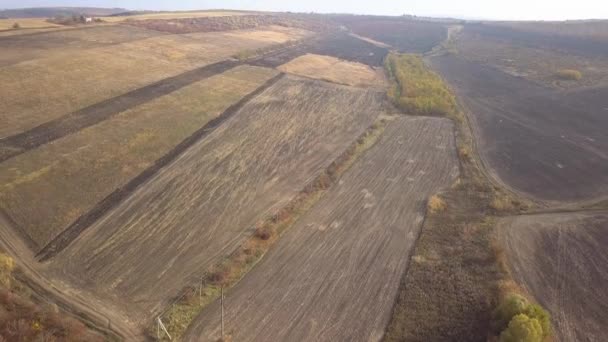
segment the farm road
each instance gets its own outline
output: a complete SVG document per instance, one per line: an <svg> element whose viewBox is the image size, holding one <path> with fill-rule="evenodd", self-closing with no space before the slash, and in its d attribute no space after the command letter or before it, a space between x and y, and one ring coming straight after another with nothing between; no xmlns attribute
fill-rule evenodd
<svg viewBox="0 0 608 342"><path fill-rule="evenodd" d="M382 93L286 76L242 107L234 116L215 130L205 139L198 142L144 183L132 194L85 231L62 252L43 265L53 274L78 288L95 293L96 297L122 307L130 317L145 325L153 314L162 310L169 300L234 249L251 234L253 225L285 204L322 171L371 125L381 111Z"/></svg>
<svg viewBox="0 0 608 342"><path fill-rule="evenodd" d="M225 319L227 331L235 341L377 341L381 339L392 312L393 304L402 276L409 262L409 255L421 228L426 200L431 194L450 184L458 174L454 145L453 126L449 120L437 118L401 118L389 123L379 142L364 154L318 204L289 229L262 261L227 293ZM220 337L219 324L219 303L216 301L203 311L187 332L184 341L216 341Z"/></svg>

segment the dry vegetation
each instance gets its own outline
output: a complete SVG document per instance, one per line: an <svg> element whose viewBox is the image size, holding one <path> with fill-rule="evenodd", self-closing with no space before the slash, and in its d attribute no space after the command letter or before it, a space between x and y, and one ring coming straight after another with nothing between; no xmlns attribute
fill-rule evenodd
<svg viewBox="0 0 608 342"><path fill-rule="evenodd" d="M271 70L255 67L239 67L225 73L196 83L121 113L103 122L16 157L0 164L0 206L41 248L71 223L116 189L122 186L152 164L172 148L229 106L277 73Z"/></svg>
<svg viewBox="0 0 608 342"><path fill-rule="evenodd" d="M41 303L31 294L31 290L17 278L18 269L16 269L14 259L0 252L0 340L9 341L104 341L103 337L91 331L81 322L59 311L55 306Z"/></svg>
<svg viewBox="0 0 608 342"><path fill-rule="evenodd" d="M192 69L228 58L241 50L253 49L300 38L307 33L301 30L281 28L278 32L269 27L256 30L249 30L229 32L200 33L188 35L167 35L138 40L111 46L78 51L66 56L62 54L55 56L50 51L48 58L37 59L13 65L0 69L0 77L3 81L0 87L0 119L4 123L0 129L0 138L15 134L74 111L160 80ZM67 32L72 30L51 33Z"/></svg>
<svg viewBox="0 0 608 342"><path fill-rule="evenodd" d="M559 80L570 81L577 81L581 79L583 77L581 72L577 70L569 69L561 69L556 72L555 75Z"/></svg>
<svg viewBox="0 0 608 342"><path fill-rule="evenodd" d="M329 31L335 29L335 25L322 17L310 15L291 15L283 14L279 15L259 14L257 15L223 16L173 19L154 19L130 21L126 21L125 24L165 32L181 34L186 33L223 31L249 29L273 25L310 30L311 31Z"/></svg>
<svg viewBox="0 0 608 342"><path fill-rule="evenodd" d="M355 86L370 86L375 87L383 85L382 75L371 67L360 63L344 61L334 57L310 54L306 54L290 61L278 67L281 71L311 78L319 79L340 84Z"/></svg>
<svg viewBox="0 0 608 342"><path fill-rule="evenodd" d="M0 19L0 30L30 29L49 28L59 27L59 25L51 23L47 21L43 18L17 18L13 19ZM19 27L14 27L16 23Z"/></svg>
<svg viewBox="0 0 608 342"><path fill-rule="evenodd" d="M213 17L236 16L251 14L251 12L233 11L220 11L211 10L209 11L187 11L181 12L177 11L173 12L168 12L148 13L129 15L116 15L104 17L103 20L110 23L121 22L127 20L135 20L158 19L181 19L207 17Z"/></svg>

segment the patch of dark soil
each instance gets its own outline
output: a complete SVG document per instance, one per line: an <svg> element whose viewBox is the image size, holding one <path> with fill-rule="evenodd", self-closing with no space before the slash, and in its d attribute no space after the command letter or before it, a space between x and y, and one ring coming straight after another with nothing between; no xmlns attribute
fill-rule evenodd
<svg viewBox="0 0 608 342"><path fill-rule="evenodd" d="M276 67L285 63L303 54L308 53L331 56L342 59L361 63L373 66L381 66L389 50L379 47L344 33L327 35L322 38L308 41L293 48L288 49L253 60L249 64L267 67Z"/></svg>
<svg viewBox="0 0 608 342"><path fill-rule="evenodd" d="M467 32L510 42L510 43L522 45L527 47L553 49L574 54L588 56L598 56L600 57L608 55L608 40L578 37L555 34L528 31L501 26L479 23L481 24L468 24L464 27Z"/></svg>
<svg viewBox="0 0 608 342"><path fill-rule="evenodd" d="M401 52L416 53L424 53L429 51L435 46L447 38L447 29L442 23L430 22L400 18L365 16L343 16L335 19L346 26L355 33L390 45Z"/></svg>
<svg viewBox="0 0 608 342"><path fill-rule="evenodd" d="M64 249L88 227L94 222L118 204L148 179L154 175L162 168L170 163L191 146L208 135L214 130L231 117L244 105L251 99L259 94L282 78L284 74L279 74L266 82L254 91L247 95L224 111L221 115L209 122L179 144L175 146L172 150L124 186L117 189L101 201L91 210L79 218L42 249L36 256L42 261L48 260Z"/></svg>
<svg viewBox="0 0 608 342"><path fill-rule="evenodd" d="M522 78L512 76L495 69L450 55L432 58L432 64L452 86L463 104L470 112L481 154L498 177L515 189L545 200L562 200L571 201L597 198L608 193L608 137L604 132L608 124L606 87L575 92L562 92L541 87Z"/></svg>
<svg viewBox="0 0 608 342"><path fill-rule="evenodd" d="M5 138L0 140L0 162L52 141L73 133L107 119L116 114L177 90L198 81L224 72L240 63L232 60L226 60L189 71L157 82L116 97L108 99L54 120L40 125L25 132Z"/></svg>

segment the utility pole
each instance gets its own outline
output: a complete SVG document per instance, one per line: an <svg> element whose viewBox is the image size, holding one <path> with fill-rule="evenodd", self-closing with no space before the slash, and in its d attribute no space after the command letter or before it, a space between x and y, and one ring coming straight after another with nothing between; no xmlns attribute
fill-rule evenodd
<svg viewBox="0 0 608 342"><path fill-rule="evenodd" d="M222 340L223 340L225 335L224 332L224 300L223 289L223 285L221 288L221 332Z"/></svg>

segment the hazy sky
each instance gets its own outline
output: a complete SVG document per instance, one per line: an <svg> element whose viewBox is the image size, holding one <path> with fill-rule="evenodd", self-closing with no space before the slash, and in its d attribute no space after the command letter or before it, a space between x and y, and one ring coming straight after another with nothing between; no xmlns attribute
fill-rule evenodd
<svg viewBox="0 0 608 342"><path fill-rule="evenodd" d="M316 12L336 12L399 15L404 13L422 16L447 16L465 18L535 20L590 19L588 18L608 19L608 0L370 0L300 0L296 1L280 0L207 0L200 1L190 0L54 0L0 0L0 8L10 8L50 6L122 7L132 9L169 10L204 9L217 8L285 11Z"/></svg>

